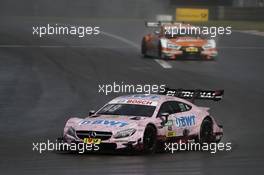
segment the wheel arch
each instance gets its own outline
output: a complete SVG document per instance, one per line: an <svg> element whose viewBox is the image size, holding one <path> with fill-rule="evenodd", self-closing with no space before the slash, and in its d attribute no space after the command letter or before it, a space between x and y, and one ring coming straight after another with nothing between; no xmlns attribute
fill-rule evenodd
<svg viewBox="0 0 264 175"><path fill-rule="evenodd" d="M209 115L208 115L204 117L202 121L202 122L206 119L211 120L209 121L213 122L213 118Z"/></svg>
<svg viewBox="0 0 264 175"><path fill-rule="evenodd" d="M154 128L155 130L156 135L157 133L157 127L152 123L148 123L145 128L145 129L149 126ZM144 131L145 133L145 130Z"/></svg>

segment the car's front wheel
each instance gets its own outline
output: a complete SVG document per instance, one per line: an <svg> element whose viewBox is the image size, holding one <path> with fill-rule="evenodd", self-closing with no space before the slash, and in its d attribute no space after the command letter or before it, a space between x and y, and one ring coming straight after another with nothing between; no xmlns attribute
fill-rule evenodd
<svg viewBox="0 0 264 175"><path fill-rule="evenodd" d="M159 40L157 51L158 49L158 57L159 59L163 59L162 48L161 42Z"/></svg>
<svg viewBox="0 0 264 175"><path fill-rule="evenodd" d="M153 126L149 125L148 125L145 130L144 134L143 143L143 149L144 153L154 153L156 149L157 143L156 134L156 130Z"/></svg>

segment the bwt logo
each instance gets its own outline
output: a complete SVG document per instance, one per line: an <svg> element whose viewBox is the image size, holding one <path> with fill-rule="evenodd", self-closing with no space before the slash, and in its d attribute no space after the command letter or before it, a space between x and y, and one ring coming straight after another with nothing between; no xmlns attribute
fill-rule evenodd
<svg viewBox="0 0 264 175"><path fill-rule="evenodd" d="M123 127L127 125L129 124L126 122L117 121L109 120L98 120L92 121L88 120L84 120L80 122L79 125L100 125L115 126Z"/></svg>
<svg viewBox="0 0 264 175"><path fill-rule="evenodd" d="M176 120L176 126L179 127L183 127L195 125L195 116L193 115L189 116L177 117Z"/></svg>

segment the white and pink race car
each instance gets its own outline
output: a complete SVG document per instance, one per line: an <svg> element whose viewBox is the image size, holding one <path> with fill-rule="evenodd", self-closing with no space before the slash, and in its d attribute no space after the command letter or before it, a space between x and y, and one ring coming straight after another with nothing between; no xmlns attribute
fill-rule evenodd
<svg viewBox="0 0 264 175"><path fill-rule="evenodd" d="M114 99L109 102L96 112L90 112L89 116L85 118L70 118L66 123L63 134L63 141L67 143L78 143L95 144L99 145L100 149L105 149L109 148L114 150L119 149L129 149L146 152L154 152L163 143L170 141L189 140L194 140L203 143L219 142L223 135L223 130L222 126L217 124L216 120L208 112L209 108L197 106L187 100L201 99L218 100L222 98L224 90L216 91L190 90L174 89L166 89L166 91L158 95L147 95L141 94L121 96Z"/></svg>

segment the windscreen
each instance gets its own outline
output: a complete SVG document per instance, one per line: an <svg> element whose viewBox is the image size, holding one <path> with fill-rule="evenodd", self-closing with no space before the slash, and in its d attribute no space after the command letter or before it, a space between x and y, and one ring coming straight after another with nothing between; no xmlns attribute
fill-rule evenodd
<svg viewBox="0 0 264 175"><path fill-rule="evenodd" d="M172 29L168 30L168 29L164 31L164 34L166 38L171 38L186 37L191 37L199 39L199 38L204 39L205 39L209 38L205 35L204 35L200 32L194 29L190 30L186 30L189 28L181 29L181 30L176 28L174 29Z"/></svg>
<svg viewBox="0 0 264 175"><path fill-rule="evenodd" d="M150 117L152 116L154 112L156 107L154 106L143 105L127 104L109 104L107 105L97 112L97 114L106 115L116 115L133 116L141 116Z"/></svg>

